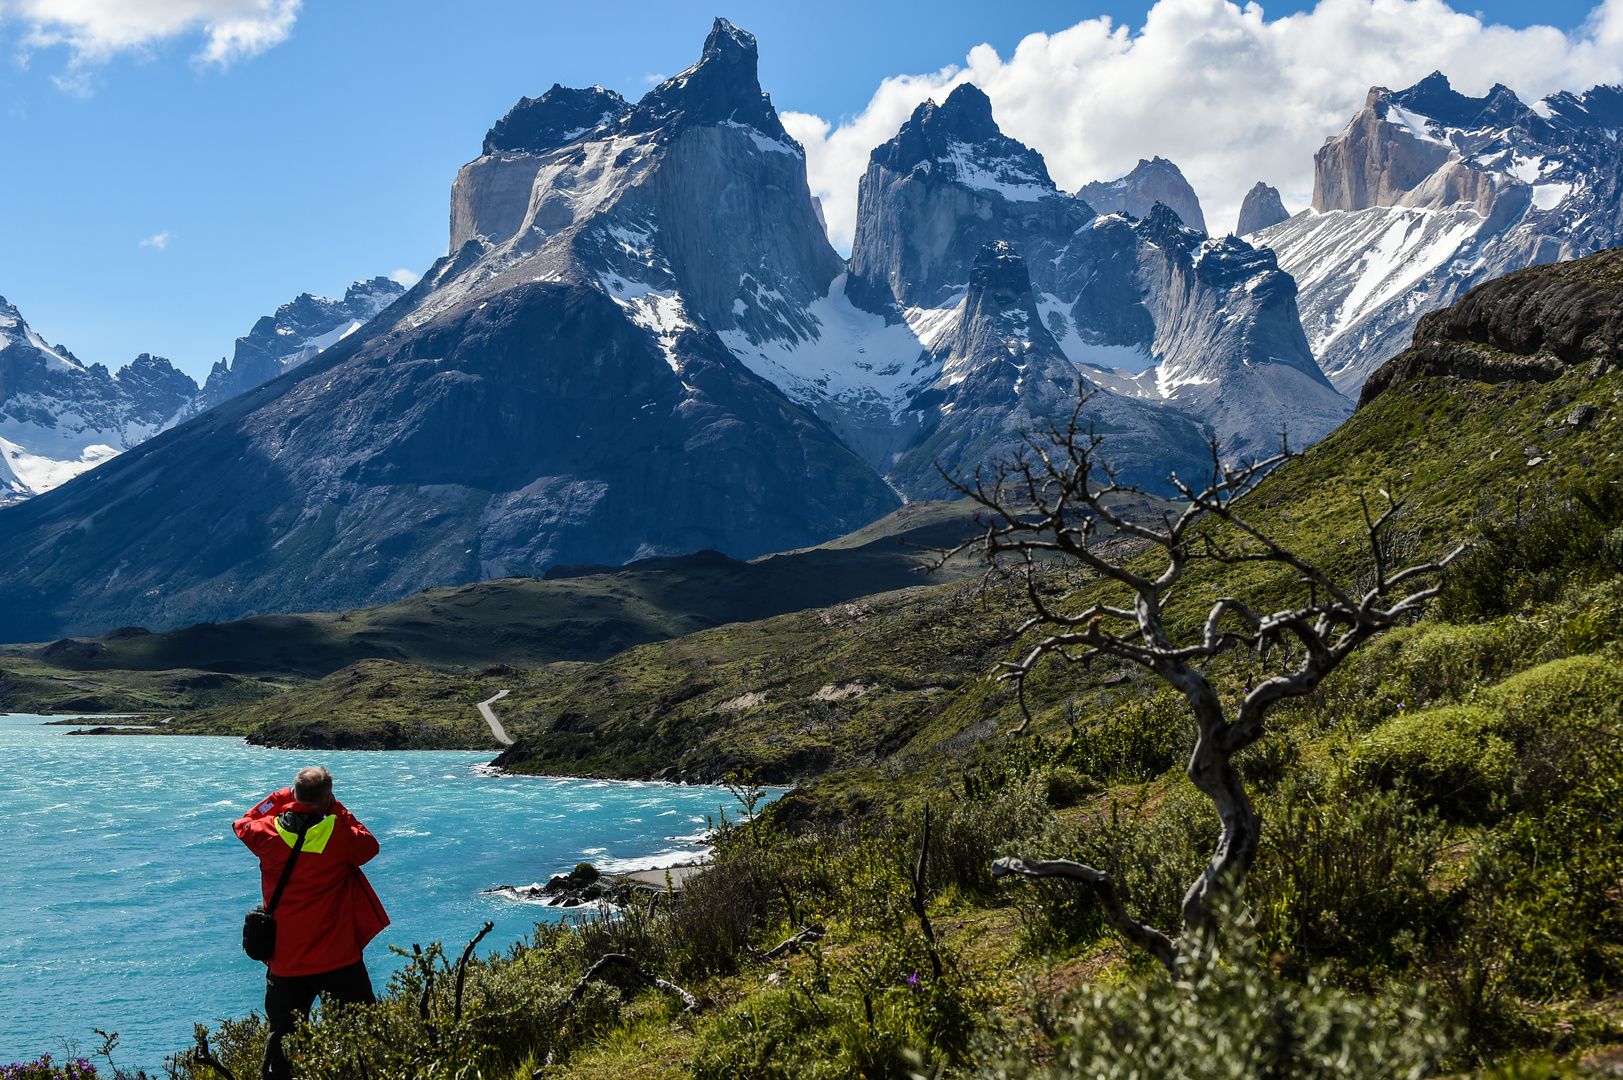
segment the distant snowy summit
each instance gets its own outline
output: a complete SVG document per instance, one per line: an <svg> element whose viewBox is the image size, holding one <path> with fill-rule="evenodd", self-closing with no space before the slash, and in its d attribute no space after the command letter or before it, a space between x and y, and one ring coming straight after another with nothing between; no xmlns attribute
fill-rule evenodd
<svg viewBox="0 0 1623 1080"><path fill-rule="evenodd" d="M234 356L229 364L223 359L215 364L201 390L200 401L205 408L255 388L303 363L360 328L404 293L405 287L387 277L379 276L367 281L357 281L348 288L342 298L333 299L305 293L278 308L274 315L261 317L247 335L236 340Z"/></svg>
<svg viewBox="0 0 1623 1080"><path fill-rule="evenodd" d="M15 306L0 296L0 505L20 501L64 482L169 427L195 412L197 384L163 358L143 354L115 374L102 364L86 365L65 348L50 344L29 326Z"/></svg>
<svg viewBox="0 0 1623 1080"><path fill-rule="evenodd" d="M234 363L218 362L203 388L165 358L144 353L114 373L102 364L84 364L65 348L50 344L29 326L17 309L0 296L0 505L18 502L51 489L216 404L254 388L309 359L364 324L406 290L386 277L353 284L339 301L305 294L257 322L250 334L237 340Z"/></svg>
<svg viewBox="0 0 1623 1080"><path fill-rule="evenodd" d="M1253 242L1272 248L1299 285L1304 328L1318 360L1338 388L1353 396L1376 367L1408 346L1419 316L1452 303L1470 287L1527 265L1570 259L1617 245L1623 238L1623 164L1617 136L1623 125L1623 88L1600 86L1578 95L1562 91L1529 106L1500 84L1478 99L1458 94L1440 72L1403 91L1373 87L1362 110L1317 152L1313 208L1251 234Z"/></svg>

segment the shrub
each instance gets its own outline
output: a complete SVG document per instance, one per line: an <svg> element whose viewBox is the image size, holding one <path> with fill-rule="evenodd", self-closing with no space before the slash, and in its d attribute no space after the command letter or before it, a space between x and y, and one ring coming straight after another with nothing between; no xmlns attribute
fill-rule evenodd
<svg viewBox="0 0 1623 1080"><path fill-rule="evenodd" d="M1439 615L1451 622L1468 622L1504 615L1528 603L1542 603L1555 599L1573 579L1592 580L1599 574L1623 569L1623 564L1613 559L1612 538L1623 524L1623 492L1613 485L1598 483L1574 488L1563 497L1552 493L1513 519L1484 522L1477 547L1455 563L1437 605Z"/></svg>
<svg viewBox="0 0 1623 1080"><path fill-rule="evenodd" d="M1514 747L1498 734L1503 722L1499 712L1479 705L1456 705L1407 713L1377 728L1358 743L1351 753L1350 768L1367 780L1388 786L1398 782L1421 794L1422 800L1466 817L1485 817L1489 800L1506 789L1515 761Z"/></svg>
<svg viewBox="0 0 1623 1080"><path fill-rule="evenodd" d="M1446 835L1435 813L1424 809L1401 790L1321 794L1292 781L1263 807L1265 825L1258 857L1246 891L1255 912L1261 943L1285 965L1299 972L1333 959L1339 972L1368 984L1382 972L1408 967L1407 944L1427 938L1444 908L1444 899L1430 888Z"/></svg>
<svg viewBox="0 0 1623 1080"><path fill-rule="evenodd" d="M970 895L994 895L990 866L1006 844L1040 833L1049 819L1056 789L1067 794L1084 790L1085 784L1074 770L1060 767L1002 786L978 798L958 800L937 815L932 827L931 850L927 866L928 880L935 888L954 885Z"/></svg>
<svg viewBox="0 0 1623 1080"><path fill-rule="evenodd" d="M703 1030L690 1067L694 1080L882 1080L907 1080L919 1071L936 1072L961 1059L985 1003L976 982L949 953L943 978L933 978L922 938L915 933L894 937L835 968L823 964L820 953L810 978L792 978L790 986L752 994Z"/></svg>
<svg viewBox="0 0 1623 1080"><path fill-rule="evenodd" d="M1055 822L1030 839L1005 844L999 854L1043 859L1064 858L1079 861L1111 873L1133 916L1173 933L1182 924L1181 905L1188 885L1207 864L1220 827L1209 803L1192 785L1181 779L1172 783L1156 804L1143 799L1129 804L1116 799L1076 824ZM1013 896L1033 898L1024 904L1022 938L1027 948L1038 952L1061 951L1097 940L1109 931L1090 888L1065 878L1005 879Z"/></svg>
<svg viewBox="0 0 1623 1080"><path fill-rule="evenodd" d="M1617 572L1623 573L1623 527L1619 527L1606 534L1604 541L1604 555L1610 566Z"/></svg>
<svg viewBox="0 0 1623 1080"><path fill-rule="evenodd" d="M988 1040L981 1080L1232 1080L1321 1080L1414 1080L1429 1075L1453 1045L1450 1033L1430 1012L1424 994L1388 1003L1331 989L1314 976L1304 985L1284 980L1258 965L1252 946L1243 942L1224 955L1209 947L1192 950L1176 979L1160 975L1138 983L1098 985L1055 1006L1037 1006L1039 1029L1036 1053L1009 1038Z"/></svg>

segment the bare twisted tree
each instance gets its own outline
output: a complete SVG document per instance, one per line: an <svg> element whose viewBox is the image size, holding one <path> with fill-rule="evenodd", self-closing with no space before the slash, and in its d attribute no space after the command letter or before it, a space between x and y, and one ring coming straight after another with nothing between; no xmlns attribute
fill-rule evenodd
<svg viewBox="0 0 1623 1080"><path fill-rule="evenodd" d="M1181 904L1184 936L1200 929L1219 883L1240 890L1257 850L1261 824L1231 759L1264 735L1266 714L1279 701L1308 694L1347 656L1377 633L1415 615L1441 590L1443 572L1464 546L1441 558L1392 570L1386 531L1403 506L1382 490L1387 509L1375 516L1364 504L1364 534L1372 564L1359 588L1345 587L1244 518L1235 504L1273 470L1295 458L1282 434L1280 453L1263 460L1226 465L1214 440L1209 471L1199 486L1169 478L1187 504L1153 528L1111 507L1116 495L1146 493L1122 482L1099 451L1104 439L1080 421L1086 392L1066 425L1051 422L1028 435L1022 453L966 480L946 479L984 510L979 535L940 556L940 563L966 550L979 552L993 573L1022 579L1033 613L1018 632L1043 635L1019 660L1005 662L1000 678L1015 682L1024 719L1011 734L1021 734L1033 720L1025 699L1025 679L1049 656L1082 663L1101 656L1131 661L1153 672L1187 699L1197 723L1197 739L1186 773L1212 803L1222 827L1212 858ZM1224 565L1267 563L1293 570L1305 594L1300 605L1260 614L1239 597L1221 596L1212 605L1197 640L1174 643L1166 627L1166 605L1192 565L1204 560ZM1151 953L1170 970L1181 950L1176 938L1132 916L1109 873L1069 860L1000 859L993 864L992 874L1071 878L1093 888L1108 920L1126 939ZM1282 645L1286 657L1278 672L1249 690L1232 714L1198 664L1231 649L1253 649L1261 659ZM1076 610L1044 594L1042 566L1072 559L1098 578L1124 587L1131 599L1120 605L1097 600ZM1160 550L1161 560L1114 561L1094 544L1106 530L1141 541L1140 550Z"/></svg>

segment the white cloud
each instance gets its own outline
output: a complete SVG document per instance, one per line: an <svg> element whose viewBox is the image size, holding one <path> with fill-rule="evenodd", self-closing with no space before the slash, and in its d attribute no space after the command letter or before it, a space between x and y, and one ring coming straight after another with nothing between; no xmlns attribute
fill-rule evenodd
<svg viewBox="0 0 1623 1080"><path fill-rule="evenodd" d="M391 280L409 289L417 283L421 275L406 268L401 268L388 275Z"/></svg>
<svg viewBox="0 0 1623 1080"><path fill-rule="evenodd" d="M971 49L963 66L884 80L862 113L836 128L815 115L784 113L784 126L807 148L810 186L822 199L835 246L848 250L854 228L857 186L872 148L889 139L926 96L939 101L958 83L973 82L988 93L1003 131L1043 152L1054 180L1071 192L1088 181L1120 177L1141 158L1158 154L1176 162L1197 190L1212 230L1231 228L1245 191L1260 178L1280 188L1288 209L1300 210L1311 200L1314 150L1349 121L1373 84L1401 89L1440 69L1462 93L1479 94L1502 81L1528 102L1561 88L1577 91L1623 78L1623 0L1605 0L1572 37L1550 27L1507 28L1456 12L1439 0L1322 0L1314 10L1270 21L1255 2L1242 7L1221 0L1159 0L1136 31L1099 17L1054 34L1030 34L1005 61L987 44Z"/></svg>
<svg viewBox="0 0 1623 1080"><path fill-rule="evenodd" d="M139 242L139 246L146 247L151 247L160 250L166 249L171 239L171 235L167 230L142 240Z"/></svg>
<svg viewBox="0 0 1623 1080"><path fill-rule="evenodd" d="M223 67L238 59L254 56L288 39L303 0L0 0L0 20L26 23L30 29L24 43L27 48L67 47L71 51L70 72L56 81L67 89L84 90L89 84L81 73L85 65L102 62L119 53L142 50L164 40L201 32L205 41L193 58L196 63Z"/></svg>

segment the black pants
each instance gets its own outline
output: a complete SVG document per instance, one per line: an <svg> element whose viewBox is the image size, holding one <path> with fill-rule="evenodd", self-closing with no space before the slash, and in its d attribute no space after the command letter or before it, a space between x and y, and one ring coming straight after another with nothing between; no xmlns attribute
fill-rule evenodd
<svg viewBox="0 0 1623 1080"><path fill-rule="evenodd" d="M344 1003L374 1004L376 1000L370 979L363 960L349 966L324 973L300 976L278 976L267 973L265 1008L270 1031L266 1045L262 1070L263 1080L290 1080L291 1064L282 1051L282 1038L294 1029L298 1015L307 1015L317 996L324 993L329 1000Z"/></svg>

